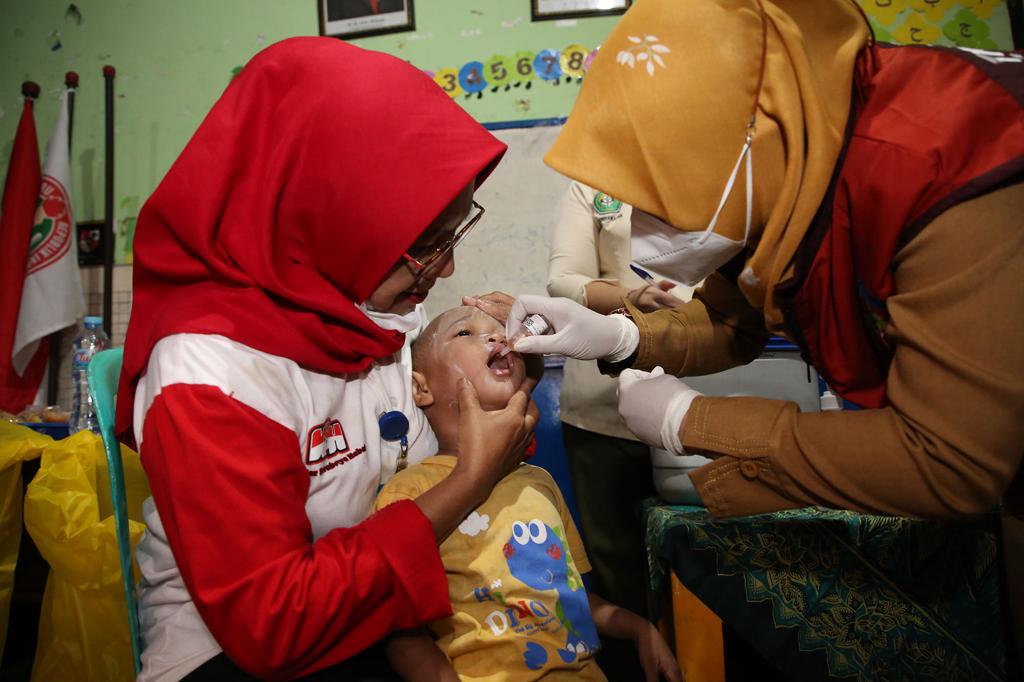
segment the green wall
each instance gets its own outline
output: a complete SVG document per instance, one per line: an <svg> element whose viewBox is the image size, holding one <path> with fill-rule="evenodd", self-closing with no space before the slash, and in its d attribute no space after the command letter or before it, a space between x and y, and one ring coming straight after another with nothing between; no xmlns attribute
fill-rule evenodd
<svg viewBox="0 0 1024 682"><path fill-rule="evenodd" d="M41 150L49 139L65 71L76 70L82 77L76 103L72 158L73 192L77 220L100 219L103 213L104 137L102 65L117 67L115 204L121 233L129 232L138 211L239 66L262 47L289 36L318 34L316 0L76 0L82 21L68 14L69 0L0 0L0 172L5 176L16 125L21 111L20 82L34 79L44 90L35 108ZM530 22L529 0L416 0L416 30L353 41L368 48L391 52L430 72L459 67L468 62L549 49L559 51L572 44L595 48L614 26L617 16L563 21ZM1004 0L861 0L882 37L905 42L925 39L945 44L966 31L972 46L1010 49L1009 25ZM536 79L530 85L491 92L488 87L480 98L460 96L456 99L482 123L567 116L579 87L575 80L557 85ZM128 242L122 239L117 252L122 260Z"/></svg>
<svg viewBox="0 0 1024 682"><path fill-rule="evenodd" d="M50 136L65 72L74 69L82 78L76 100L72 157L73 193L77 220L101 219L103 212L104 142L104 82L100 71L105 63L116 67L115 204L121 233L132 228L130 223L239 66L263 47L286 37L319 33L315 0L121 0L76 0L82 23L67 14L69 0L0 0L0 172L5 176L21 106L20 85L25 79L39 82L43 92L34 109L41 152ZM529 22L529 0L418 0L415 32L363 38L354 43L392 52L429 71L453 67L503 51L559 49L573 43L596 46L614 25L614 16L563 22ZM482 121L566 116L579 86L562 82L558 87L537 80L529 90L514 89L458 101ZM125 250L118 244L119 261Z"/></svg>
<svg viewBox="0 0 1024 682"><path fill-rule="evenodd" d="M39 82L43 92L34 109L40 146L43 151L50 135L66 70L78 71L81 81L76 98L72 158L74 208L77 221L103 218L104 137L104 82L101 71L105 63L117 68L115 114L115 203L119 218L135 216L141 203L151 193L231 77L231 70L265 45L292 35L316 33L317 25L313 2L175 0L171 2L76 0L82 18L81 25L65 14L69 0L3 0L3 26L0 47L0 106L4 114L0 122L0 162L5 173L21 107L20 84L24 79ZM54 31L59 31L60 49L54 50Z"/></svg>

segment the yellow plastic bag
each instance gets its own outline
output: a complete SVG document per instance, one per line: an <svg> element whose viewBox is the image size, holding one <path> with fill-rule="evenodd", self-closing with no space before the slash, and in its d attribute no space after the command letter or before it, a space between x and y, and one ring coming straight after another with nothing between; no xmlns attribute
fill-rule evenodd
<svg viewBox="0 0 1024 682"><path fill-rule="evenodd" d="M39 457L46 446L53 442L51 438L25 427L0 419L0 659L2 659L7 634L10 604L13 591L15 566L17 562L22 524L22 496L21 463Z"/></svg>
<svg viewBox="0 0 1024 682"><path fill-rule="evenodd" d="M32 682L55 680L134 680L126 600L123 592L105 456L100 437L86 430L51 444L43 451L40 470L28 488L25 501L25 526L51 570L43 597L38 643L32 671ZM122 446L135 581L139 573L134 561L134 550L145 528L141 520L141 503L150 494L136 453Z"/></svg>

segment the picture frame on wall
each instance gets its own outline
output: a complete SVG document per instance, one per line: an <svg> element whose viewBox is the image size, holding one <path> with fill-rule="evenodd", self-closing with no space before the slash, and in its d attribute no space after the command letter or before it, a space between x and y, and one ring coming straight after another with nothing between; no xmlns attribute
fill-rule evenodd
<svg viewBox="0 0 1024 682"><path fill-rule="evenodd" d="M320 35L348 39L415 30L415 18L412 0L317 0Z"/></svg>
<svg viewBox="0 0 1024 682"><path fill-rule="evenodd" d="M90 221L79 221L76 225L78 244L78 260L79 266L91 266L102 265L104 261L104 234L105 222L101 220L94 220Z"/></svg>
<svg viewBox="0 0 1024 682"><path fill-rule="evenodd" d="M622 14L631 6L633 0L531 0L531 21L538 21L553 20Z"/></svg>

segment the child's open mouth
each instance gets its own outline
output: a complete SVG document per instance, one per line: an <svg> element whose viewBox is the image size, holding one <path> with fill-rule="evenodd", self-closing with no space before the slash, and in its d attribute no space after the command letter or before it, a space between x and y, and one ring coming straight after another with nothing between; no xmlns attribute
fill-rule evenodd
<svg viewBox="0 0 1024 682"><path fill-rule="evenodd" d="M499 377L507 377L511 375L513 358L511 354L501 356L499 352L504 348L504 344L497 344L491 349L487 362L488 367L492 373Z"/></svg>

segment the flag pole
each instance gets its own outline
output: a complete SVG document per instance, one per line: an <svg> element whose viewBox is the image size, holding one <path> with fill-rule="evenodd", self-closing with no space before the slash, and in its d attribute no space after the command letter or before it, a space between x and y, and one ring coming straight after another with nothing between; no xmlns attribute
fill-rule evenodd
<svg viewBox="0 0 1024 682"><path fill-rule="evenodd" d="M40 93L40 86L36 83L32 81L23 81L21 90L23 97L31 100L34 102L38 97Z"/></svg>
<svg viewBox="0 0 1024 682"><path fill-rule="evenodd" d="M75 92L78 88L78 75L73 71L69 71L65 76L65 87L68 88L68 147L71 151L71 133L75 126Z"/></svg>
<svg viewBox="0 0 1024 682"><path fill-rule="evenodd" d="M105 206L103 242L104 246L103 320L103 324L108 337L112 340L112 279L114 259L114 210L113 206L114 186L114 79L117 71L110 65L105 65L102 70L105 81Z"/></svg>
<svg viewBox="0 0 1024 682"><path fill-rule="evenodd" d="M65 77L65 85L68 90L67 94L68 102L68 137L69 159L72 140L73 123L74 115L74 108L76 91L79 83L79 77L77 73L73 71L68 71Z"/></svg>
<svg viewBox="0 0 1024 682"><path fill-rule="evenodd" d="M61 332L57 331L50 335L50 347L47 377L47 405L56 405L58 400L59 374L62 353ZM75 93L79 80L78 73L69 70L65 77L65 85L67 89L68 124L68 141L69 159L71 150L74 109ZM77 239L76 231L72 225L72 240Z"/></svg>

